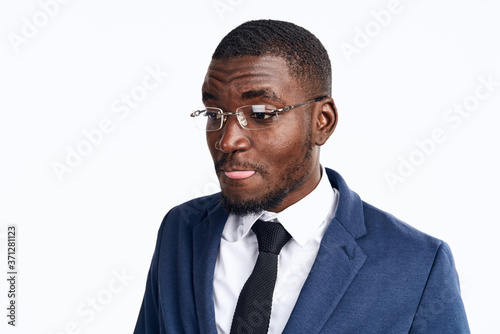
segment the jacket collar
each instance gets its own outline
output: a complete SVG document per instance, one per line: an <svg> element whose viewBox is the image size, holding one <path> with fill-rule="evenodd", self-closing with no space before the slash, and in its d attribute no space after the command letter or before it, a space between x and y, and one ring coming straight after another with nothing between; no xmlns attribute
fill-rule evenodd
<svg viewBox="0 0 500 334"><path fill-rule="evenodd" d="M363 204L358 194L349 189L343 178L334 170L326 168L327 175L332 186L333 187L339 190L339 201L336 213L334 217L346 230L355 240L366 234L366 228L364 220Z"/></svg>

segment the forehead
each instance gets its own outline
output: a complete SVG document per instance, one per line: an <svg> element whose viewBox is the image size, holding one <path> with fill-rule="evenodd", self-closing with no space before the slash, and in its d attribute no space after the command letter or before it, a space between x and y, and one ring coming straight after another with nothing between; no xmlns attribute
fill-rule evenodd
<svg viewBox="0 0 500 334"><path fill-rule="evenodd" d="M244 56L235 58L223 59L214 59L210 64L202 87L203 93L211 96L226 95L226 96L234 94L240 95L250 91L265 90L273 92L281 98L285 95L300 88L296 79L289 75L289 68L286 60L280 57L268 56Z"/></svg>

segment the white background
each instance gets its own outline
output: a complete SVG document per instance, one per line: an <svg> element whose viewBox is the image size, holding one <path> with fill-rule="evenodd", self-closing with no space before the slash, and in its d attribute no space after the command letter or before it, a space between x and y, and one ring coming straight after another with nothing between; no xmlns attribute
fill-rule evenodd
<svg viewBox="0 0 500 334"><path fill-rule="evenodd" d="M341 172L350 187L364 199L416 227L449 243L454 254L472 333L494 333L498 328L500 291L498 227L500 88L499 2L494 0L454 1L402 0L382 27L373 13L389 7L389 1L274 1L250 0L163 1L153 0L73 1L51 8L53 16L48 16L36 0L19 0L0 3L0 250L5 255L7 224L18 224L18 272L17 328L6 325L7 281L0 279L1 333L132 333L138 313L159 225L165 213L173 206L191 198L218 191L203 133L195 131L188 113L201 105L200 87L212 53L221 38L234 27L249 19L270 18L292 21L310 30L323 42L331 56L334 72L334 98L340 113L338 128L322 151L322 163ZM127 114L115 112L123 94L139 93L148 68L169 73ZM64 165L69 151L79 147L89 153L58 179L53 167L56 162ZM95 129L108 118L113 128L89 149L83 132ZM449 108L468 102L471 113L459 123L444 120ZM386 179L387 173L398 173L401 161L412 159L417 165L392 187ZM446 139L421 153L416 142L428 140L436 129L441 129ZM484 98L473 100L481 77L496 82L489 90L478 88ZM349 56L341 50L348 44L358 49ZM6 256L2 254L0 266L6 277ZM370 34L363 42L360 31ZM26 28L35 22L35 30Z"/></svg>

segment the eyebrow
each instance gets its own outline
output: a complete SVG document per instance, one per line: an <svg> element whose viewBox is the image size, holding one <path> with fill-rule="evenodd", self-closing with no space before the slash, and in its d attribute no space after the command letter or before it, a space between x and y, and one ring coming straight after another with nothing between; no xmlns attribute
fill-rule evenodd
<svg viewBox="0 0 500 334"><path fill-rule="evenodd" d="M202 102L204 103L208 100L215 100L215 101L217 100L215 96L214 95L209 93L205 91L202 91Z"/></svg>
<svg viewBox="0 0 500 334"><path fill-rule="evenodd" d="M280 98L278 96L274 91L267 89L262 89L258 90L253 90L242 93L241 98L244 100L255 98L257 97L266 98L276 102L279 102L285 104L285 102Z"/></svg>
<svg viewBox="0 0 500 334"><path fill-rule="evenodd" d="M262 98L266 98L272 100L270 101L278 102L283 104L287 104L273 91L268 89L260 89L258 90L252 90L244 92L243 92L241 96L242 100L247 100L259 97ZM216 96L212 94L205 91L202 91L202 102L204 103L208 101L209 100L217 101L217 100Z"/></svg>

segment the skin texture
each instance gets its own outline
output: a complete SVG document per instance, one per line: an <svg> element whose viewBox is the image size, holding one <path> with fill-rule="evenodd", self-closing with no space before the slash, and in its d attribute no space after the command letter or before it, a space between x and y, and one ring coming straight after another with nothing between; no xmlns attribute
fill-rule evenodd
<svg viewBox="0 0 500 334"><path fill-rule="evenodd" d="M322 101L299 107L279 114L279 122L271 128L260 130L248 130L241 127L235 116L228 116L222 129L207 133L207 143L214 162L221 189L222 203L228 212L242 215L263 210L279 212L303 198L317 186L321 177L319 160L320 146L324 144L333 132L337 122L337 112L332 98L328 97ZM272 104L278 108L303 102L325 94L321 92L314 96L310 96L311 89L289 74L287 63L283 58L271 56L246 56L235 58L212 60L208 69L202 89L204 105L208 107L217 107L232 113L240 106L252 104Z"/></svg>

